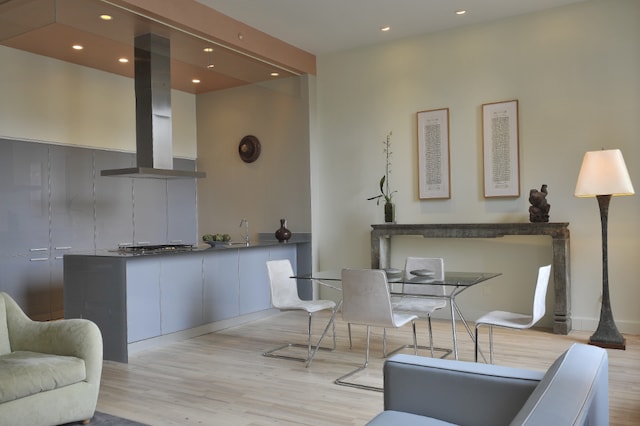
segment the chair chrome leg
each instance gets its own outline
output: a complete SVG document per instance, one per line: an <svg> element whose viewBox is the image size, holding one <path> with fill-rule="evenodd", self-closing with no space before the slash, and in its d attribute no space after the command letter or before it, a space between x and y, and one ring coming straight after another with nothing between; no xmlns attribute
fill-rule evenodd
<svg viewBox="0 0 640 426"><path fill-rule="evenodd" d="M415 320L413 320L412 323L413 341L414 351L415 355L418 355L417 336L416 331Z"/></svg>
<svg viewBox="0 0 640 426"><path fill-rule="evenodd" d="M329 323L325 328L315 347L312 344L312 336L311 332L312 326L312 314L308 313L308 339L306 344L291 343L287 343L267 351L261 354L266 357L285 359L305 362L308 368L318 350L329 351L334 351L336 348L336 337L334 316L335 312L333 312L330 320L333 324L333 348L319 346L321 343L328 329ZM303 348L307 349L307 357L305 358L298 357L280 354L275 353L286 348L294 348Z"/></svg>
<svg viewBox="0 0 640 426"><path fill-rule="evenodd" d="M479 328L480 324L476 324L475 327L475 339L474 343L475 351L474 360L477 364L478 360L479 340Z"/></svg>
<svg viewBox="0 0 640 426"><path fill-rule="evenodd" d="M336 379L334 383L338 385L357 388L361 389L370 390L382 392L384 388L355 383L344 380L364 370L368 367L369 354L370 348L370 327L371 326L367 325L366 332L366 343L365 360L363 365Z"/></svg>
<svg viewBox="0 0 640 426"><path fill-rule="evenodd" d="M490 364L493 364L494 360L493 362L493 326L491 325L489 325L489 334L490 352Z"/></svg>
<svg viewBox="0 0 640 426"><path fill-rule="evenodd" d="M383 357L386 358L387 358L386 343L386 328L383 328Z"/></svg>
<svg viewBox="0 0 640 426"><path fill-rule="evenodd" d="M349 349L352 349L352 340L351 327L351 323L347 323L348 327L349 345Z"/></svg>
<svg viewBox="0 0 640 426"><path fill-rule="evenodd" d="M431 356L433 359L434 355L434 348L433 341L432 326L431 317L429 314L428 319L428 328L429 340L429 344Z"/></svg>
<svg viewBox="0 0 640 426"><path fill-rule="evenodd" d="M451 349L438 347L434 347L433 342L432 335L431 318L429 315L428 319L429 323L429 346L424 346L418 345L416 346L414 341L414 352L417 356L417 349L430 350L431 356L434 357L436 351L444 353L439 357L442 359L448 356L453 352ZM395 354L400 351L411 347L411 345L403 345L393 350L388 353L386 351L386 328L383 333L383 355L385 358Z"/></svg>

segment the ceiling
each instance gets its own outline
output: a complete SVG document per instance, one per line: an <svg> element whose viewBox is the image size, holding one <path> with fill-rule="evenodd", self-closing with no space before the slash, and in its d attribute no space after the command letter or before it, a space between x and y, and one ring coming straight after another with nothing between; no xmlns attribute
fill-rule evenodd
<svg viewBox="0 0 640 426"><path fill-rule="evenodd" d="M314 56L462 26L469 25L565 5L583 0L174 0L161 2L156 0L0 0L0 45L18 49L133 78L134 71L133 48L135 36L152 32L171 39L171 82L174 89L196 94L315 71ZM75 52L69 46L80 42L85 49ZM98 18L104 12L114 18L106 22ZM454 12L462 8L468 11L460 17ZM390 25L392 30L382 33L379 28ZM130 58L128 63L119 63L118 58ZM205 47L213 47L213 52L204 52Z"/></svg>
<svg viewBox="0 0 640 426"><path fill-rule="evenodd" d="M440 31L538 11L579 2L585 0L196 0L201 3L308 52L318 55L371 45L401 38ZM467 10L466 14L459 16L454 13L462 9ZM384 33L379 30L384 26L390 26L391 30Z"/></svg>
<svg viewBox="0 0 640 426"><path fill-rule="evenodd" d="M178 26L171 20L161 21L150 14L141 14L108 0L0 0L0 44L10 47L133 78L134 72L134 40L136 36L151 32L168 38L171 42L171 80L173 88L191 93L199 93L229 88L276 78L292 76L295 72L278 66L270 62L225 46L215 39L190 30L187 25ZM108 21L100 20L101 14L108 14L113 18ZM81 44L84 48L78 52L70 47L75 44ZM120 63L118 58L128 58L128 63ZM279 72L277 77L270 76L272 72ZM204 48L212 48L213 52L205 52ZM119 2L128 5L127 0Z"/></svg>

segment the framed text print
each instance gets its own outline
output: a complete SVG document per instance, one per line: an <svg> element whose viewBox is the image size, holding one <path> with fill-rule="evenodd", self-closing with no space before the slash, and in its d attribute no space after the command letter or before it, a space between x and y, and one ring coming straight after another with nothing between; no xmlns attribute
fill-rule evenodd
<svg viewBox="0 0 640 426"><path fill-rule="evenodd" d="M445 199L450 198L450 171L449 148L449 108L421 111L417 113L418 141L419 190L419 199Z"/></svg>
<svg viewBox="0 0 640 426"><path fill-rule="evenodd" d="M518 112L518 100L510 101L482 104L482 112L484 175L484 197L520 197L519 170Z"/></svg>

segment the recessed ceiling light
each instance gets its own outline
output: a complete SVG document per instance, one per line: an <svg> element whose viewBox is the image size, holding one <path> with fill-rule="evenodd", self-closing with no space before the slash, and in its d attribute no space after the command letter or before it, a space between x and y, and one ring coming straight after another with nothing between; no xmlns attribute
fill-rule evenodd
<svg viewBox="0 0 640 426"><path fill-rule="evenodd" d="M213 52L214 49L210 47L207 47L203 49L203 51L209 53L209 52Z"/></svg>
<svg viewBox="0 0 640 426"><path fill-rule="evenodd" d="M467 11L465 10L457 10L455 13L458 15L463 15L467 13Z"/></svg>
<svg viewBox="0 0 640 426"><path fill-rule="evenodd" d="M120 58L117 60L121 63L127 63L129 62L128 58L126 58L122 57L124 58Z"/></svg>
<svg viewBox="0 0 640 426"><path fill-rule="evenodd" d="M83 48L83 46L78 44L74 45L71 47L75 50L82 50Z"/></svg>
<svg viewBox="0 0 640 426"><path fill-rule="evenodd" d="M207 69L212 69L216 66L213 64L208 64L207 67Z"/></svg>
<svg viewBox="0 0 640 426"><path fill-rule="evenodd" d="M271 71L270 76L274 77L278 77L280 74L277 72L272 72Z"/></svg>
<svg viewBox="0 0 640 426"><path fill-rule="evenodd" d="M380 30L380 31L385 32L386 32L390 31L391 27L389 26L383 26L385 27L381 27Z"/></svg>
<svg viewBox="0 0 640 426"><path fill-rule="evenodd" d="M200 81L199 79L198 79L192 79L192 82L196 84L201 82Z"/></svg>
<svg viewBox="0 0 640 426"><path fill-rule="evenodd" d="M111 15L105 14L101 14L100 17L100 19L105 21L109 21L113 19Z"/></svg>

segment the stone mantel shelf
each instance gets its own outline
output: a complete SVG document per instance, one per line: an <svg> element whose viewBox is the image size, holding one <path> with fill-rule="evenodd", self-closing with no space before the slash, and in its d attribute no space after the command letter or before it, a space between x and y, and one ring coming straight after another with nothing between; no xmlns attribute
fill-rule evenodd
<svg viewBox="0 0 640 426"><path fill-rule="evenodd" d="M569 222L534 223L524 222L520 223L498 223L424 224L373 224L371 234L371 268L390 268L391 253L390 248L390 240L392 236L407 235L416 235L428 238L495 238L510 235L530 236L535 235L542 235L552 237L552 267L554 279L554 333L567 335L571 328L570 299L570 268L569 255L570 243Z"/></svg>

